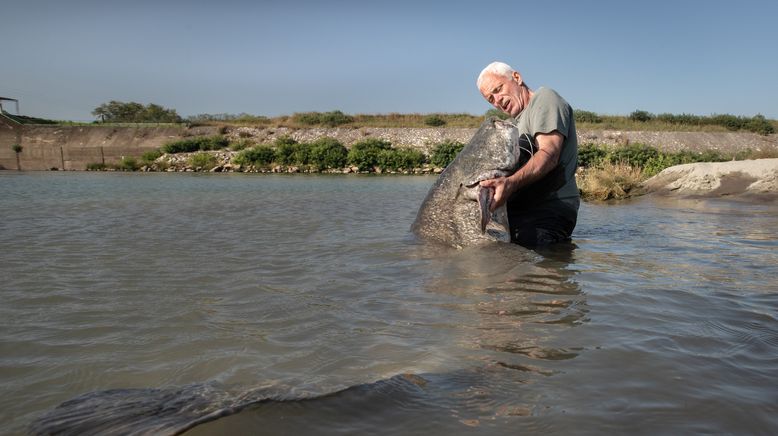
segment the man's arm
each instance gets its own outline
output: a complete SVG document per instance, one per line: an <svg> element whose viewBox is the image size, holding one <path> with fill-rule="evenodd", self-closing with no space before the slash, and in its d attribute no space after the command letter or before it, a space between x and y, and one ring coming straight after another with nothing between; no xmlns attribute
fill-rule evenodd
<svg viewBox="0 0 778 436"><path fill-rule="evenodd" d="M511 195L519 189L539 180L553 170L558 164L561 153L564 136L556 130L546 134L539 133L534 137L538 150L523 167L510 176L481 181L480 186L494 188L494 201L491 206L492 211L504 204Z"/></svg>

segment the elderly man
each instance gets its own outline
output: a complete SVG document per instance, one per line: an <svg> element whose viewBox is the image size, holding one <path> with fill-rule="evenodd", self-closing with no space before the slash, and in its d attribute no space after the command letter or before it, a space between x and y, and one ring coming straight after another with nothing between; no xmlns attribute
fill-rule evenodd
<svg viewBox="0 0 778 436"><path fill-rule="evenodd" d="M482 71L477 80L478 89L486 100L495 107L516 119L519 131L531 141L535 153L524 166L510 176L482 181L481 186L494 188L494 209L507 202L512 241L526 247L535 247L568 240L576 224L579 205L579 193L575 180L577 161L577 140L572 108L564 99L551 89L542 87L533 92L524 82L520 73L503 62L493 62Z"/></svg>

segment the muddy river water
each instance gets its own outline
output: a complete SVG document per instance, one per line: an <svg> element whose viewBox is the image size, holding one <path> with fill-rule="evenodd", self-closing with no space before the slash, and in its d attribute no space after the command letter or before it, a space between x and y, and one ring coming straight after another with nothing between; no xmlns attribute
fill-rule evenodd
<svg viewBox="0 0 778 436"><path fill-rule="evenodd" d="M306 176L12 172L0 174L0 434L78 430L175 432L190 429L186 434L511 434L698 433L775 434L778 430L778 204L709 199L644 198L616 204L583 204L572 244L535 252L507 244L458 251L426 246L413 238L408 229L434 177L420 176ZM125 416L144 407L156 411L141 418ZM222 419L197 419L226 410Z"/></svg>

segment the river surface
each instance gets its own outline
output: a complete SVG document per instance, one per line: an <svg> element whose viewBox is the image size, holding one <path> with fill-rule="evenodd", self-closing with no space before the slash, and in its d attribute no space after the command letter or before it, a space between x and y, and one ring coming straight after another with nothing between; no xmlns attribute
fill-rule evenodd
<svg viewBox="0 0 778 436"><path fill-rule="evenodd" d="M616 204L583 204L572 244L535 252L507 244L460 251L427 246L415 240L408 230L434 177L76 173L0 173L0 434L22 434L62 403L87 393L95 410L116 400L109 393L167 401L158 394L194 390L204 410L230 403L239 412L195 427L186 434L207 435L236 434L626 434L778 434L778 203L759 204L722 200L647 198ZM181 413L171 406L166 419L177 420ZM102 417L110 421L115 411L108 406ZM121 429L121 418L105 429Z"/></svg>

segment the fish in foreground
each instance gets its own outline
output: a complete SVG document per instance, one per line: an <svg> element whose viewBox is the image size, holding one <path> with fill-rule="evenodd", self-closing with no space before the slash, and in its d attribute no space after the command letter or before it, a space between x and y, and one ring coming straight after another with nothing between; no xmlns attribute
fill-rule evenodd
<svg viewBox="0 0 778 436"><path fill-rule="evenodd" d="M504 204L493 212L489 211L495 198L493 189L479 186L481 181L510 175L523 165L533 153L531 143L521 137L516 126L509 121L496 118L489 118L483 122L470 141L440 175L421 205L411 229L421 239L461 248L493 241L510 242L510 232L506 208Z"/></svg>

